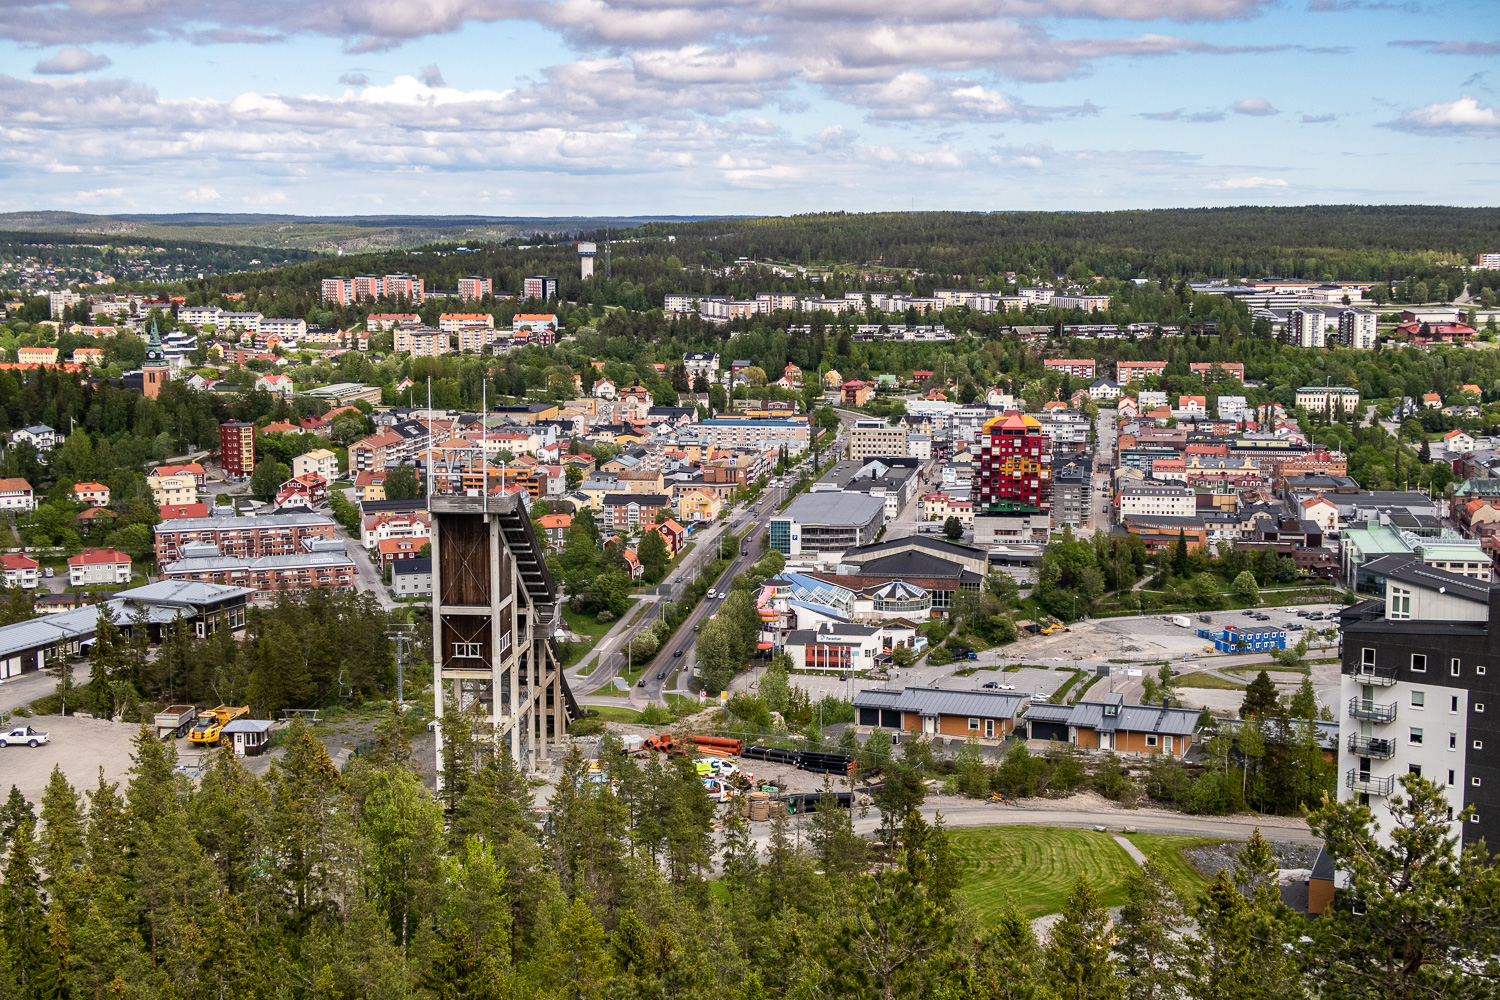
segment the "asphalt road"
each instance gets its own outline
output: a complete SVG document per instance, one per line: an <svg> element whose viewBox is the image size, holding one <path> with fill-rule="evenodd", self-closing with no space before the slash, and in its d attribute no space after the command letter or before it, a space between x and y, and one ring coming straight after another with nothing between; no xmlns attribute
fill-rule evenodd
<svg viewBox="0 0 1500 1000"><path fill-rule="evenodd" d="M700 625L717 612L723 598L710 599L705 597L693 610L666 644L644 676L647 684L632 691L632 700L638 697L651 702L664 702L664 696L677 671L687 669L695 663L696 626ZM761 557L760 540L771 518L788 492L786 488L765 490L760 508L738 514L730 519L729 530L732 534L747 531L740 543L740 550L710 589L717 594L725 594L734 579L752 567ZM676 689L685 690L683 680L679 677ZM684 654L680 658L672 654L679 650Z"/></svg>

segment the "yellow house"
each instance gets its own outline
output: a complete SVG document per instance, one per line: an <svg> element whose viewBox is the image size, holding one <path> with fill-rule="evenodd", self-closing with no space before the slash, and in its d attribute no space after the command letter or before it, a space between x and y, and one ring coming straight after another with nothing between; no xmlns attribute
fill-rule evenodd
<svg viewBox="0 0 1500 1000"><path fill-rule="evenodd" d="M360 501L376 501L386 499L385 495L384 484L386 474L384 470L366 470L358 473L355 482L356 498Z"/></svg>
<svg viewBox="0 0 1500 1000"><path fill-rule="evenodd" d="M160 476L154 475L147 477L147 484L152 493L152 498L158 507L170 505L192 504L197 502L196 477L190 473L181 473L176 475Z"/></svg>
<svg viewBox="0 0 1500 1000"><path fill-rule="evenodd" d="M825 387L835 389L839 387L846 381L842 375L836 370L829 370L823 377L823 383Z"/></svg>
<svg viewBox="0 0 1500 1000"><path fill-rule="evenodd" d="M664 479L661 471L636 471L634 472L621 472L618 476L617 483L618 487L617 492L629 494L660 494L664 492Z"/></svg>
<svg viewBox="0 0 1500 1000"><path fill-rule="evenodd" d="M722 509L722 501L710 492L695 488L687 491L678 497L678 520L684 523L708 520L712 520L717 517Z"/></svg>

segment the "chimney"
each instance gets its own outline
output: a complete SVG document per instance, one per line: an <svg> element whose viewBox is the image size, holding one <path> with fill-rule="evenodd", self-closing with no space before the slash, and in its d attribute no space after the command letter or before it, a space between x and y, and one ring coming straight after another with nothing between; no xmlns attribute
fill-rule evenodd
<svg viewBox="0 0 1500 1000"><path fill-rule="evenodd" d="M1163 696L1162 701L1162 707L1165 709L1170 707L1170 698L1166 696Z"/></svg>

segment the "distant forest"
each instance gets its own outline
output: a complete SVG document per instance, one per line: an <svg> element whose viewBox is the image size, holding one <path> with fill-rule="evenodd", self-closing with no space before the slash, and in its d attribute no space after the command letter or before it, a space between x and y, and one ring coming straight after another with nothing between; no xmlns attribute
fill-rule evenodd
<svg viewBox="0 0 1500 1000"><path fill-rule="evenodd" d="M1193 278L1278 276L1283 278L1399 280L1456 258L1469 263L1475 253L1500 249L1500 210L1417 206L1314 206L1291 208L1256 207L1077 213L945 213L819 214L780 218L708 221L670 226L648 224L640 235L677 235L679 245L703 247L729 261L743 255L809 264L835 261L874 264L957 275L995 274L1013 271L1035 275L1063 273L1080 261L1096 275L1119 278Z"/></svg>
<svg viewBox="0 0 1500 1000"><path fill-rule="evenodd" d="M1185 209L1099 213L930 213L836 214L645 224L633 229L586 232L580 238L600 242L612 236L610 277L606 279L602 244L594 280L581 281L575 246L538 234L546 243L534 246L433 244L421 249L323 257L275 270L183 281L178 287L194 303L212 301L225 292L275 293L277 315L306 315L318 309L319 281L326 276L410 271L423 277L429 289L454 289L460 276L478 274L494 278L496 293L518 293L522 278L539 273L557 277L561 299L638 309L658 308L668 292L743 295L770 290L840 295L851 288L929 294L936 286L1000 289L1061 274L1102 277L1106 292L1111 283L1140 278L1177 282L1196 279L1276 277L1292 279L1405 281L1462 288L1475 253L1500 249L1500 208L1315 206L1298 208ZM769 267L733 266L741 258L811 267L816 274L777 275Z"/></svg>

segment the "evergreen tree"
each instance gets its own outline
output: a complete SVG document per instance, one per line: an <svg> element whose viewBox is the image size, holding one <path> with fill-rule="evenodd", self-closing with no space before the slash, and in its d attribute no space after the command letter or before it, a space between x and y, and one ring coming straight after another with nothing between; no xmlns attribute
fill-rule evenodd
<svg viewBox="0 0 1500 1000"><path fill-rule="evenodd" d="M0 887L0 941L4 942L3 956L9 963L8 972L27 997L43 986L43 968L46 962L48 946L48 918L41 899L41 882L35 857L34 822L29 815L21 818L14 828L8 842L9 851L4 870L4 880Z"/></svg>
<svg viewBox="0 0 1500 1000"><path fill-rule="evenodd" d="M651 583L659 583L665 575L671 558L661 534L655 531L646 531L637 548L637 554L641 562L645 579Z"/></svg>
<svg viewBox="0 0 1500 1000"><path fill-rule="evenodd" d="M1279 706L1279 698L1276 687L1265 670L1261 670L1246 688L1240 714L1241 719L1259 718L1266 719L1276 714Z"/></svg>
<svg viewBox="0 0 1500 1000"><path fill-rule="evenodd" d="M1046 952L1046 964L1053 987L1059 996L1068 1000L1111 1000L1120 996L1122 986L1111 958L1111 921L1087 875L1080 873L1076 879L1060 918L1052 929Z"/></svg>
<svg viewBox="0 0 1500 1000"><path fill-rule="evenodd" d="M63 891L63 884L83 860L84 846L82 809L77 793L68 782L58 766L54 765L42 798L41 820L43 825L42 840L43 851L42 864L49 890L54 896Z"/></svg>
<svg viewBox="0 0 1500 1000"><path fill-rule="evenodd" d="M1146 863L1131 871L1126 877L1126 902L1122 908L1115 944L1125 1000L1173 1000L1182 995L1182 966L1184 961L1182 904L1168 883L1165 869L1157 856L1151 856Z"/></svg>

